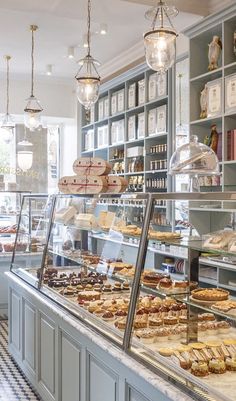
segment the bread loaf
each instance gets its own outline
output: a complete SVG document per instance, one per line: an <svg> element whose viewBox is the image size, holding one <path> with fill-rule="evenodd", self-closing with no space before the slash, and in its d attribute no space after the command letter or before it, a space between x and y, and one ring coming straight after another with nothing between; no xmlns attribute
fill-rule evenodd
<svg viewBox="0 0 236 401"><path fill-rule="evenodd" d="M72 177L67 176L63 176L65 177L60 178L58 184L59 191L65 194L69 194L70 192L69 188L68 187L69 179Z"/></svg>
<svg viewBox="0 0 236 401"><path fill-rule="evenodd" d="M108 176L108 188L107 192L112 193L120 193L124 192L128 185L128 184L127 180L122 177L116 176Z"/></svg>
<svg viewBox="0 0 236 401"><path fill-rule="evenodd" d="M76 159L73 164L73 170L76 174L81 176L86 175L100 176L109 174L111 170L112 166L106 161L100 158L96 158L82 157L83 158Z"/></svg>
<svg viewBox="0 0 236 401"><path fill-rule="evenodd" d="M97 194L107 192L108 185L108 181L107 176L95 176L87 175L89 176L83 175L85 176L74 176L69 178L69 182L68 187L70 191L70 193L77 194Z"/></svg>

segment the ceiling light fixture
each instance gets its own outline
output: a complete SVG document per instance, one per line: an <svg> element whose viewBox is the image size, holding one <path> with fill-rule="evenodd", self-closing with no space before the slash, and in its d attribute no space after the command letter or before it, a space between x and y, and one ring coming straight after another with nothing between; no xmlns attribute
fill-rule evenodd
<svg viewBox="0 0 236 401"><path fill-rule="evenodd" d="M48 64L46 67L46 75L51 76L52 74L52 64Z"/></svg>
<svg viewBox="0 0 236 401"><path fill-rule="evenodd" d="M71 46L68 48L68 52L67 55L69 59L74 59L75 55L74 54L74 50L75 50L73 46Z"/></svg>
<svg viewBox="0 0 236 401"><path fill-rule="evenodd" d="M32 166L33 162L33 151L29 149L32 149L33 144L27 140L26 131L26 127L25 129L24 137L23 141L19 142L17 145L24 150L19 150L17 153L17 159L18 165L21 170L25 171L29 170Z"/></svg>
<svg viewBox="0 0 236 401"><path fill-rule="evenodd" d="M89 110L93 104L95 104L99 97L100 77L97 70L96 65L100 64L92 57L90 53L91 37L90 24L91 26L91 0L88 0L88 8L87 31L87 36L88 50L87 54L83 59L79 61L80 68L76 76L77 84L77 97L79 102L84 106L86 110Z"/></svg>
<svg viewBox="0 0 236 401"><path fill-rule="evenodd" d="M106 35L108 30L108 27L106 23L102 23L100 26L100 34L102 35Z"/></svg>
<svg viewBox="0 0 236 401"><path fill-rule="evenodd" d="M40 123L41 112L43 111L43 110L38 100L34 95L34 35L35 31L39 28L35 25L31 25L30 30L32 34L31 60L32 65L31 66L31 93L30 98L26 99L27 103L25 108L24 111L25 112L24 116L25 126L31 130L32 131L33 131L39 127Z"/></svg>
<svg viewBox="0 0 236 401"><path fill-rule="evenodd" d="M144 43L145 49L146 61L149 67L159 73L164 73L174 64L176 57L176 42L177 34L175 30L171 21L171 17L175 17L178 13L178 9L173 6L168 6L163 0L159 0L157 6L149 10L145 13L145 17L152 20L152 29L144 34Z"/></svg>
<svg viewBox="0 0 236 401"><path fill-rule="evenodd" d="M13 133L15 125L12 117L9 113L9 103L10 99L9 92L9 61L11 60L11 56L7 55L5 57L7 69L6 67L6 112L2 119L1 127L1 131L0 135L2 136L5 143L9 143L12 141L13 137Z"/></svg>

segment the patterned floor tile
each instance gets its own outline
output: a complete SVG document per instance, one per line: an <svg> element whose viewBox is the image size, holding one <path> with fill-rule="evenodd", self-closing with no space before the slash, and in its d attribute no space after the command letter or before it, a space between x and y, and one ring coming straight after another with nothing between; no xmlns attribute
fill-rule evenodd
<svg viewBox="0 0 236 401"><path fill-rule="evenodd" d="M0 401L43 401L37 395L26 378L19 369L14 361L10 355L7 348L8 344L8 326L7 321L0 321Z"/></svg>

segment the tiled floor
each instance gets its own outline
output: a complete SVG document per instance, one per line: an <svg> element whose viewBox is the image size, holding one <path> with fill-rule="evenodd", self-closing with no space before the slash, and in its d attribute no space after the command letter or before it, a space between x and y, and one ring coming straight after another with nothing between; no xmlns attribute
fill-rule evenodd
<svg viewBox="0 0 236 401"><path fill-rule="evenodd" d="M14 361L11 357L7 350L8 332L8 328L7 321L0 321L0 401L35 401L40 400L35 393L26 379L18 368Z"/></svg>

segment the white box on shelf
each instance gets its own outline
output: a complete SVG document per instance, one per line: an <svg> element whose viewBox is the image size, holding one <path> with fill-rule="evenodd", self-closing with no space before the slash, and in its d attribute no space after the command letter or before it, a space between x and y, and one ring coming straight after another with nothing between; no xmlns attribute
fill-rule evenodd
<svg viewBox="0 0 236 401"><path fill-rule="evenodd" d="M226 77L225 78L225 113L228 113L236 111L236 74L233 74Z"/></svg>
<svg viewBox="0 0 236 401"><path fill-rule="evenodd" d="M157 98L162 97L167 95L167 73L163 74L157 74Z"/></svg>
<svg viewBox="0 0 236 401"><path fill-rule="evenodd" d="M146 94L145 87L145 79L141 79L143 80L138 81L138 104L141 105L145 103L145 92Z"/></svg>
<svg viewBox="0 0 236 401"><path fill-rule="evenodd" d="M128 119L128 141L131 141L136 139L136 116L134 115L135 116L130 116Z"/></svg>
<svg viewBox="0 0 236 401"><path fill-rule="evenodd" d="M145 137L145 113L139 113L138 116L138 135L137 135L139 139Z"/></svg>
<svg viewBox="0 0 236 401"><path fill-rule="evenodd" d="M99 148L103 147L108 146L108 125L103 125L105 126L98 127L97 132L97 147Z"/></svg>
<svg viewBox="0 0 236 401"><path fill-rule="evenodd" d="M95 130L92 129L88 130L85 134L85 139L84 150L86 151L95 149L94 148L94 131Z"/></svg>
<svg viewBox="0 0 236 401"><path fill-rule="evenodd" d="M102 120L104 117L104 101L102 98L100 101L99 99L98 106L98 120Z"/></svg>
<svg viewBox="0 0 236 401"><path fill-rule="evenodd" d="M119 112L123 112L125 108L125 90L123 89L117 92L117 111Z"/></svg>
<svg viewBox="0 0 236 401"><path fill-rule="evenodd" d="M112 122L111 127L111 144L113 145L117 143L117 128L118 130L117 122Z"/></svg>
<svg viewBox="0 0 236 401"><path fill-rule="evenodd" d="M148 88L148 101L151 101L156 99L157 95L157 75L156 73L149 75Z"/></svg>
<svg viewBox="0 0 236 401"><path fill-rule="evenodd" d="M149 110L148 115L148 134L149 136L157 134L156 133L156 129L157 123L156 119L157 117L157 113L156 109L151 109L153 110Z"/></svg>
<svg viewBox="0 0 236 401"><path fill-rule="evenodd" d="M111 97L111 114L113 115L117 113L117 93L113 93Z"/></svg>
<svg viewBox="0 0 236 401"><path fill-rule="evenodd" d="M143 146L134 146L136 147L127 148L126 152L126 156L132 158L130 157L134 157L143 156L144 148Z"/></svg>
<svg viewBox="0 0 236 401"><path fill-rule="evenodd" d="M104 125L103 130L103 134L104 146L108 146L109 144L109 132L108 125Z"/></svg>
<svg viewBox="0 0 236 401"><path fill-rule="evenodd" d="M222 114L222 80L221 78L213 81L208 82L207 85L207 117L214 117Z"/></svg>
<svg viewBox="0 0 236 401"><path fill-rule="evenodd" d="M93 104L90 109L90 123L94 123L95 119L95 107Z"/></svg>
<svg viewBox="0 0 236 401"><path fill-rule="evenodd" d="M108 96L104 98L104 118L108 118L109 116L109 100Z"/></svg>
<svg viewBox="0 0 236 401"><path fill-rule="evenodd" d="M97 147L99 148L103 147L103 126L99 127L97 129Z"/></svg>
<svg viewBox="0 0 236 401"><path fill-rule="evenodd" d="M128 108L131 109L129 108L134 108L136 105L136 83L134 83L130 85L128 89Z"/></svg>
<svg viewBox="0 0 236 401"><path fill-rule="evenodd" d="M123 143L124 141L124 136L125 128L124 119L120 120L117 123L118 128L117 129L117 143Z"/></svg>
<svg viewBox="0 0 236 401"><path fill-rule="evenodd" d="M167 131L167 112L166 105L165 105L158 107L156 110L157 115L156 120L156 133L166 133Z"/></svg>

